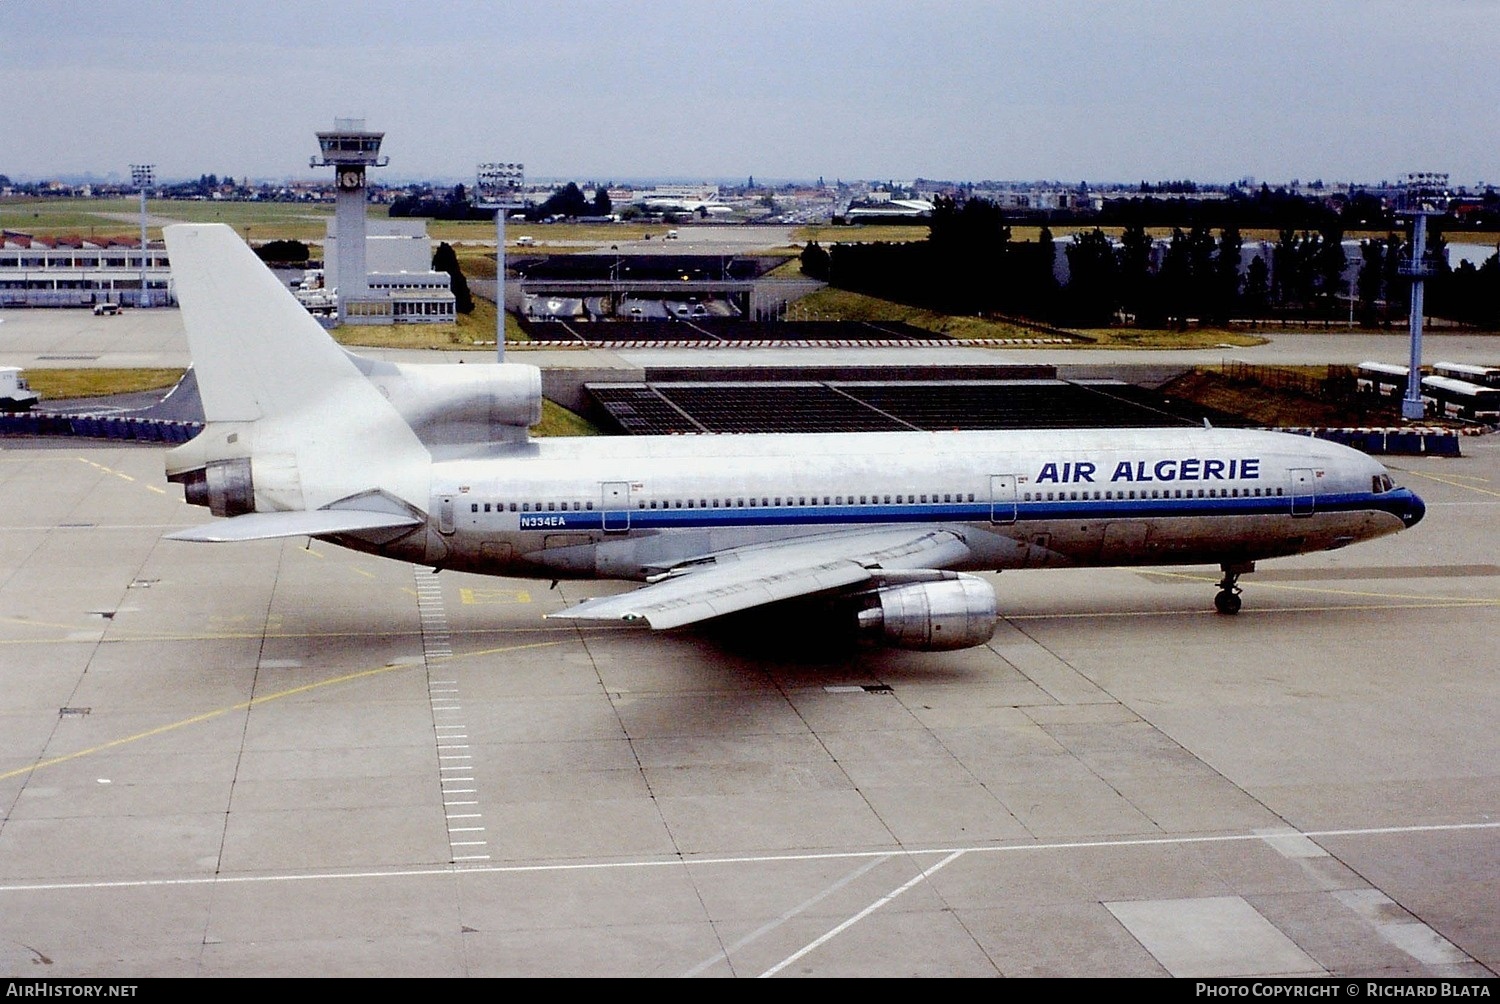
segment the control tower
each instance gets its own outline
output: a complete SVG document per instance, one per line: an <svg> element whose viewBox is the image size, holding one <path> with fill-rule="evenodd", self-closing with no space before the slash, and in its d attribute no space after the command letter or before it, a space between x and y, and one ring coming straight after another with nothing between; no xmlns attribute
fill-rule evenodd
<svg viewBox="0 0 1500 1004"><path fill-rule="evenodd" d="M339 295L339 320L348 321L349 305L368 298L366 259L366 168L387 166L388 158L379 156L383 133L366 131L364 119L335 119L334 130L316 133L322 156L310 159L310 167L331 167L335 169L337 187L334 238L338 243L338 274L329 278L329 284L337 287Z"/></svg>

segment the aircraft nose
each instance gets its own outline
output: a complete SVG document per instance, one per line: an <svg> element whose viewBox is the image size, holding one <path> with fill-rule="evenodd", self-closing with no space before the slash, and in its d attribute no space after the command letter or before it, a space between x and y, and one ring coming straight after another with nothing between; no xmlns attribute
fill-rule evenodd
<svg viewBox="0 0 1500 1004"><path fill-rule="evenodd" d="M1405 527L1409 528L1415 525L1424 518L1426 509L1425 503L1414 493L1407 490L1403 490L1405 497L1397 511L1397 515L1401 518Z"/></svg>

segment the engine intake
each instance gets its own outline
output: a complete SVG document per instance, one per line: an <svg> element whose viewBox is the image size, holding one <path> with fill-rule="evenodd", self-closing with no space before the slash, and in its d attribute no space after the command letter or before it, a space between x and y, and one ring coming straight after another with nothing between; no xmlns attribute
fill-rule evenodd
<svg viewBox="0 0 1500 1004"><path fill-rule="evenodd" d="M876 636L882 643L897 648L928 651L954 650L983 644L991 638L998 619L996 595L988 583L974 576L958 575L952 578L884 587L872 594L871 604L857 613L857 622L861 634Z"/></svg>

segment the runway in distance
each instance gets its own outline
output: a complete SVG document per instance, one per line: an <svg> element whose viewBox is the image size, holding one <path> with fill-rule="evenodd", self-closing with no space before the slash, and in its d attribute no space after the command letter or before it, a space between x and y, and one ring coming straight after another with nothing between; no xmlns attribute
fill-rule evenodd
<svg viewBox="0 0 1500 1004"><path fill-rule="evenodd" d="M988 581L968 573L1032 567L1217 564L1223 571L1215 606L1226 615L1241 608L1237 578L1262 559L1337 548L1411 527L1424 516L1424 503L1369 456L1334 443L1284 433L1187 427L1135 430L706 435L659 437L529 438L541 412L540 371L523 364L409 364L370 360L339 347L228 226L172 225L164 230L208 427L166 456L167 478L184 485L187 500L227 519L167 535L178 540L222 542L308 535L362 551L432 567L513 577L635 580L646 584L622 594L588 600L549 616L670 628L784 600L814 603L831 631L846 629L878 643L917 650L957 649L988 642L997 621L997 596Z"/></svg>

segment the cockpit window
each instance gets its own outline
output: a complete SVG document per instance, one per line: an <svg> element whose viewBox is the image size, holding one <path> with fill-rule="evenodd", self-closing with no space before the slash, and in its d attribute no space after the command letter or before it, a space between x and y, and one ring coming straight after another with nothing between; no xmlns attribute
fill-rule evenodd
<svg viewBox="0 0 1500 1004"><path fill-rule="evenodd" d="M1394 484L1390 476L1383 473L1372 477L1372 492L1377 494L1387 492L1393 490Z"/></svg>

